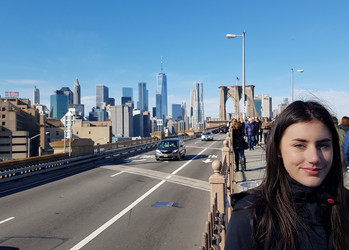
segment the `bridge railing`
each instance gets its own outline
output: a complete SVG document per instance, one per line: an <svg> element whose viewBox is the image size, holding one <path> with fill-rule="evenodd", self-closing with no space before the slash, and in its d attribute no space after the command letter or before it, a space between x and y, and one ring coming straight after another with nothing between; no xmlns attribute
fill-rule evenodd
<svg viewBox="0 0 349 250"><path fill-rule="evenodd" d="M202 245L201 249L205 250L212 249L224 249L226 233L226 228L228 224L232 210L231 205L230 195L235 192L238 192L239 189L235 179L235 165L233 147L233 129L230 127L226 138L223 143L222 154L222 161L216 159L212 164L212 168L214 172L209 178L210 188L211 211L209 213L209 219L206 223L206 227L202 237Z"/></svg>
<svg viewBox="0 0 349 250"><path fill-rule="evenodd" d="M107 161L111 160L115 157L123 157L132 154L136 154L141 151L152 149L157 146L158 138L147 138L147 139L128 142L124 142L112 145L104 145L101 147L97 147L93 154L80 155L82 156L69 157L68 153L57 154L34 157L18 160L13 160L4 162L0 162L0 183L26 177L37 174L69 167L96 162L100 163L103 161Z"/></svg>

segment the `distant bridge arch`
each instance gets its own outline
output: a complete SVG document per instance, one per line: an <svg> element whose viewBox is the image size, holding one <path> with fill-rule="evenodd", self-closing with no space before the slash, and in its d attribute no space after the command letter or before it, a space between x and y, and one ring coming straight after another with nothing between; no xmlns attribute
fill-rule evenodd
<svg viewBox="0 0 349 250"><path fill-rule="evenodd" d="M240 108L240 103L239 105L240 100L242 97L242 86L221 86L219 87L220 99L219 116L220 120L227 120L226 107L226 103L229 98L233 98L232 99L234 103L235 116L241 118L243 117ZM247 103L247 116L253 117L257 116L257 113L255 109L254 100L254 85L248 85L246 86L245 87L245 94L246 98L245 99Z"/></svg>

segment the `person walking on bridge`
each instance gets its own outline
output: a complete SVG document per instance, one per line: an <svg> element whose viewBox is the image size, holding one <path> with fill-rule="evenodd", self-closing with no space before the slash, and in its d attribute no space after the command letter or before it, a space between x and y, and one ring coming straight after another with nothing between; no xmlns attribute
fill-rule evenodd
<svg viewBox="0 0 349 250"><path fill-rule="evenodd" d="M265 147L267 143L267 139L269 132L270 134L271 127L271 123L267 117L264 120L264 121L261 126L262 133L263 133L264 141L264 145Z"/></svg>
<svg viewBox="0 0 349 250"><path fill-rule="evenodd" d="M241 166L241 170L246 170L246 160L244 152L246 146L246 142L244 138L244 133L240 123L235 119L232 120L233 136L233 148L235 160L235 171L239 171L239 162Z"/></svg>
<svg viewBox="0 0 349 250"><path fill-rule="evenodd" d="M255 144L255 139L257 132L256 128L253 122L254 122L254 120L253 118L249 118L248 122L245 125L245 132L244 130L246 137L247 135L249 150L254 150Z"/></svg>
<svg viewBox="0 0 349 250"><path fill-rule="evenodd" d="M348 130L345 135L343 141L342 147L344 160L346 165L346 170L349 174L349 130Z"/></svg>
<svg viewBox="0 0 349 250"><path fill-rule="evenodd" d="M349 192L344 185L338 135L330 114L322 105L316 102L295 101L288 106L278 117L274 123L270 132L266 151L266 176L264 182L258 187L231 196L233 210L226 234L225 250L239 249L281 249L285 250L332 249L349 250Z"/></svg>

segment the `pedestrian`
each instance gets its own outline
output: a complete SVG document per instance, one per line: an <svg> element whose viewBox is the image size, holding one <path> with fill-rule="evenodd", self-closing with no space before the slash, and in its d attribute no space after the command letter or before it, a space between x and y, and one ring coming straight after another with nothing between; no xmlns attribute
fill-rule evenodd
<svg viewBox="0 0 349 250"><path fill-rule="evenodd" d="M245 125L245 130L244 130L246 137L247 135L249 150L254 150L255 144L256 129L254 123L253 125L254 120L253 118L249 118L248 122Z"/></svg>
<svg viewBox="0 0 349 250"><path fill-rule="evenodd" d="M241 165L241 170L246 170L246 160L244 152L246 148L246 144L247 144L244 138L244 133L241 124L235 119L232 120L233 136L233 148L235 160L235 171L239 171L239 165Z"/></svg>
<svg viewBox="0 0 349 250"><path fill-rule="evenodd" d="M255 122L254 122L256 129L256 139L255 143L257 147L258 146L262 139L262 135L261 124L262 124L261 120L257 117L255 117Z"/></svg>
<svg viewBox="0 0 349 250"><path fill-rule="evenodd" d="M264 121L261 126L261 129L263 133L264 141L264 146L268 145L267 144L267 141L268 135L270 132L271 128L271 124L270 120L266 117L265 117Z"/></svg>
<svg viewBox="0 0 349 250"><path fill-rule="evenodd" d="M346 169L349 174L349 130L348 130L345 135L343 140L342 149L344 160L346 165Z"/></svg>
<svg viewBox="0 0 349 250"><path fill-rule="evenodd" d="M244 119L240 118L239 121L240 124L243 131L244 131L245 127L245 124Z"/></svg>
<svg viewBox="0 0 349 250"><path fill-rule="evenodd" d="M344 171L347 171L347 165L344 159L342 147L343 143L344 137L346 133L343 129L339 128L338 121L338 119L334 116L332 116L333 121L335 125L337 133L338 133L340 149L342 162L342 166Z"/></svg>
<svg viewBox="0 0 349 250"><path fill-rule="evenodd" d="M225 249L285 249L290 250L301 249L349 249L349 191L344 187L338 138L337 133L330 114L321 104L314 102L295 101L288 106L278 117L273 124L269 135L266 153L266 176L263 183L259 187L240 193L232 195L233 210L226 234Z"/></svg>
<svg viewBox="0 0 349 250"><path fill-rule="evenodd" d="M340 122L339 128L344 130L346 133L349 129L349 117L345 116L343 116Z"/></svg>

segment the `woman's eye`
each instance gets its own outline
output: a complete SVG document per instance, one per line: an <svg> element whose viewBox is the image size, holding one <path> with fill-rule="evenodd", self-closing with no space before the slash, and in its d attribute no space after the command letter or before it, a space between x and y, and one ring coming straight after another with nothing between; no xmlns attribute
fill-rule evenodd
<svg viewBox="0 0 349 250"><path fill-rule="evenodd" d="M320 144L319 147L322 148L328 148L332 145L326 143L324 144Z"/></svg>
<svg viewBox="0 0 349 250"><path fill-rule="evenodd" d="M294 146L297 148L301 148L305 147L305 145L301 144L295 144Z"/></svg>

